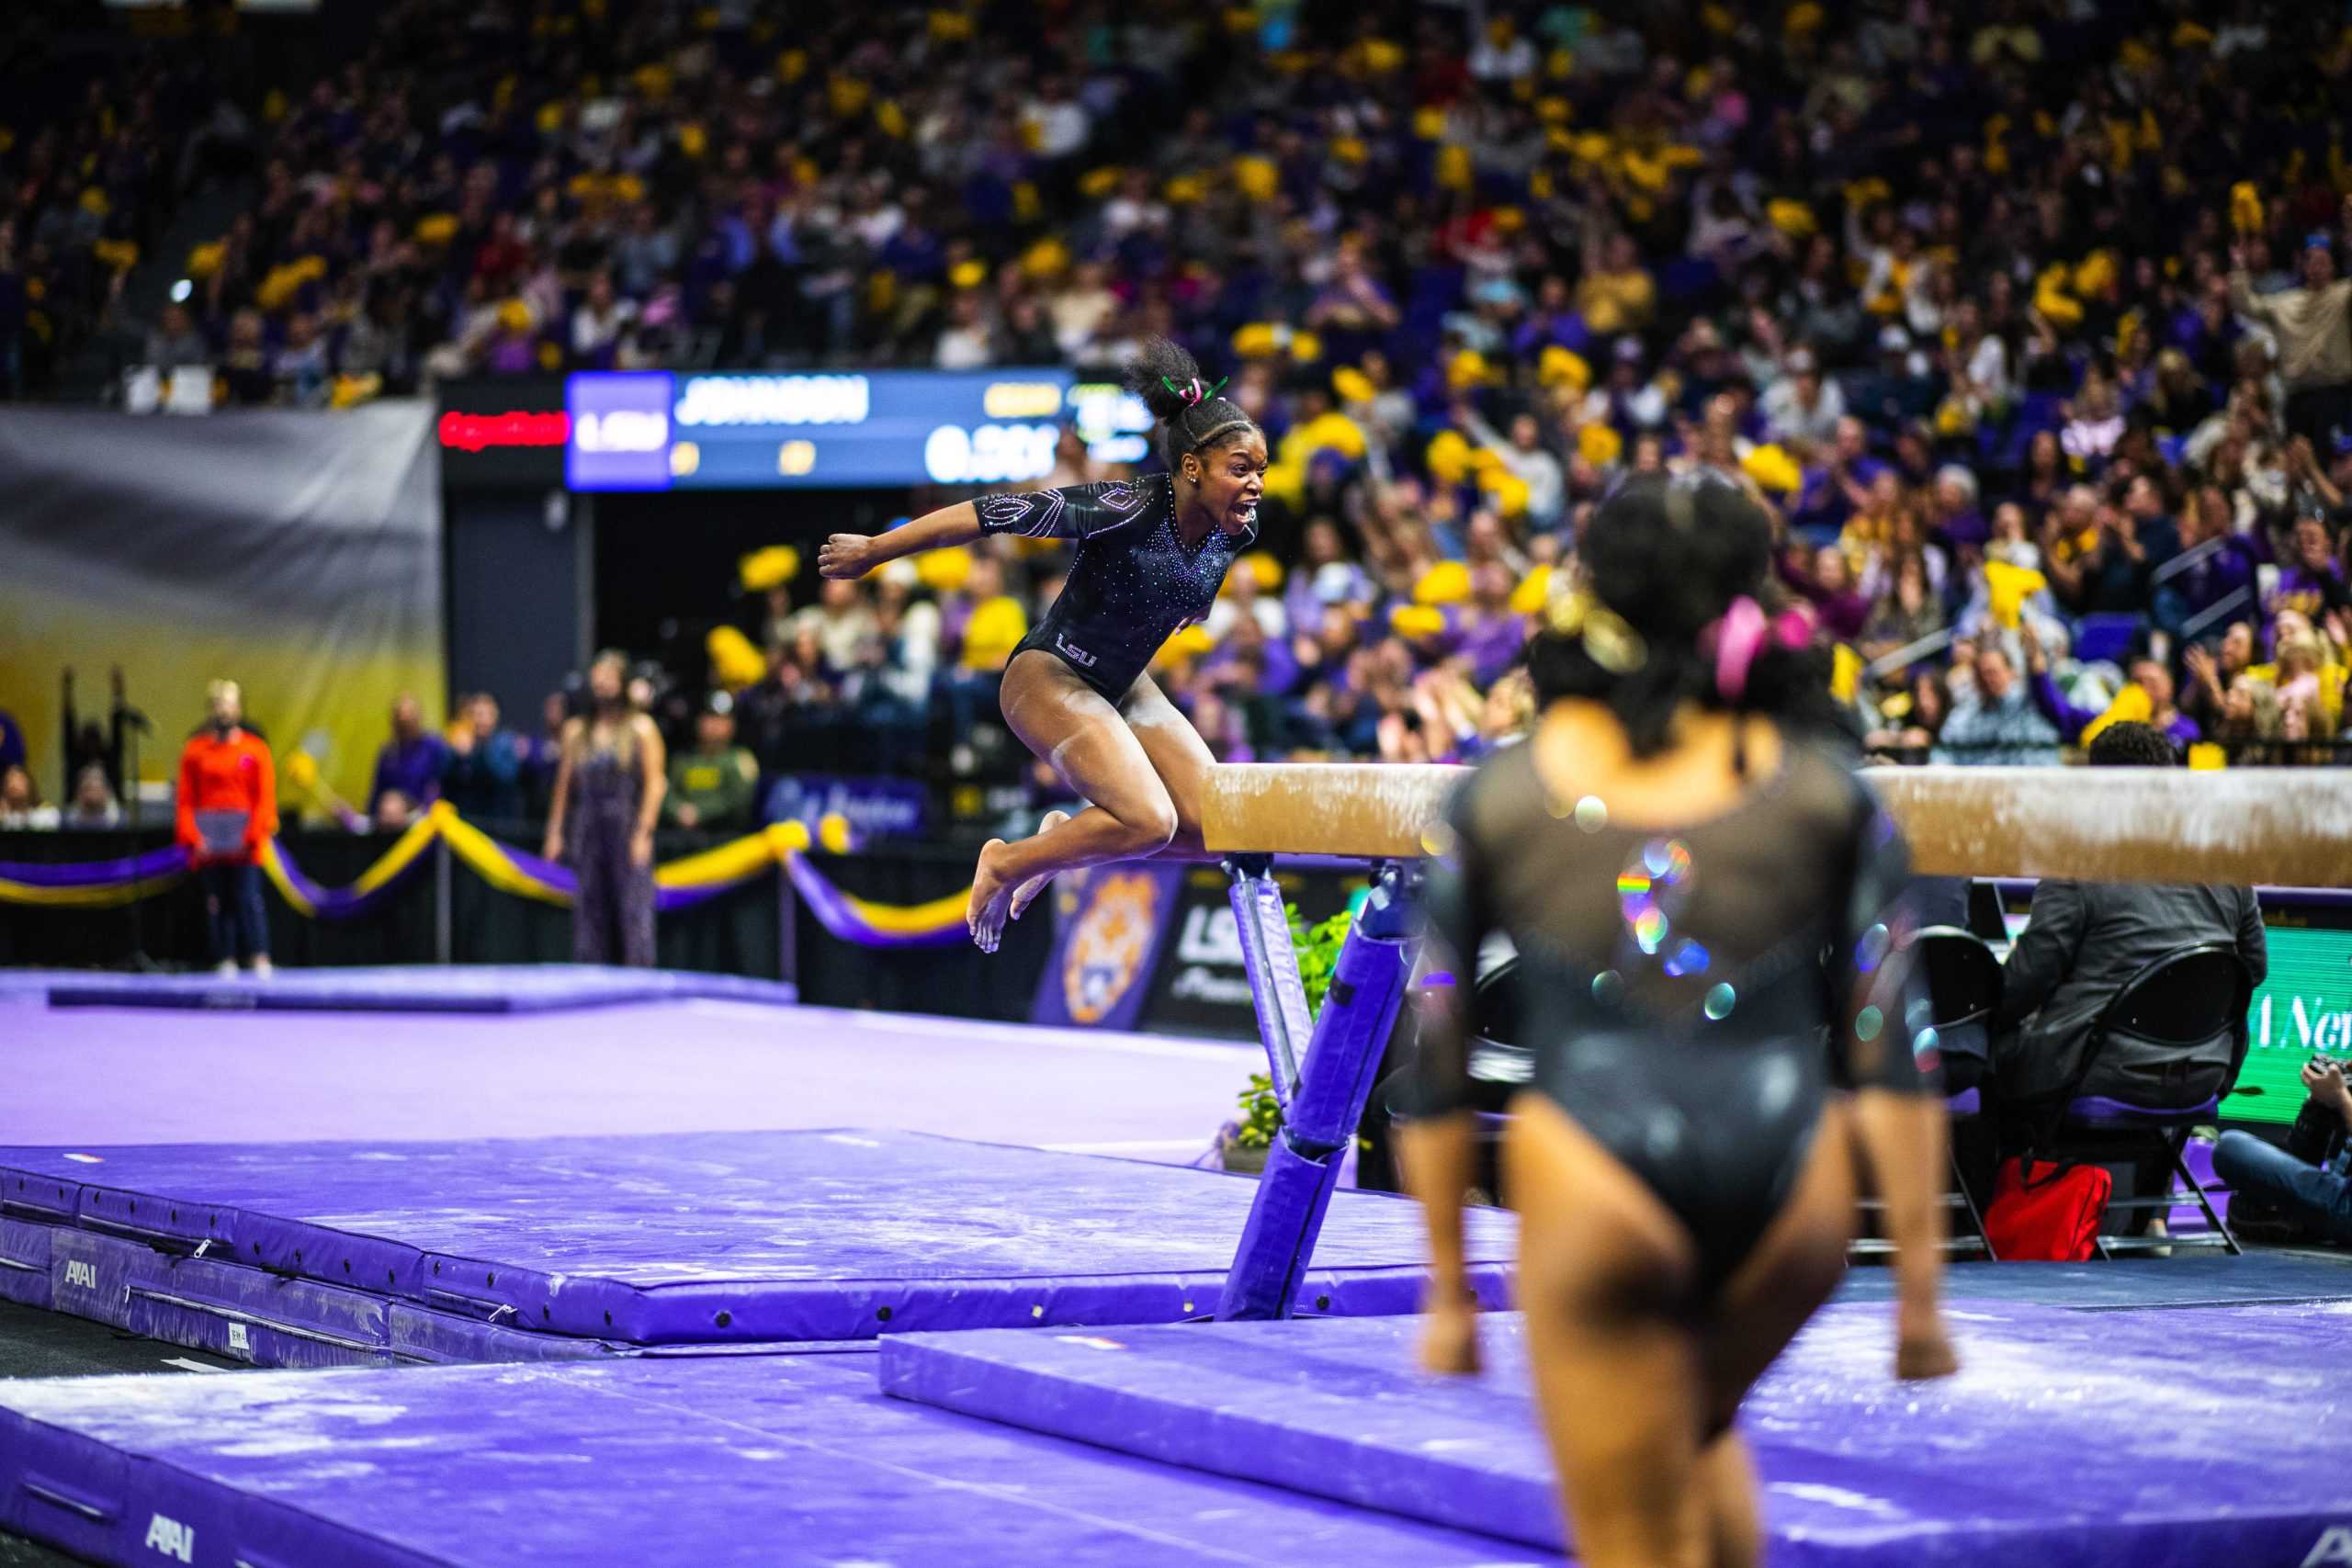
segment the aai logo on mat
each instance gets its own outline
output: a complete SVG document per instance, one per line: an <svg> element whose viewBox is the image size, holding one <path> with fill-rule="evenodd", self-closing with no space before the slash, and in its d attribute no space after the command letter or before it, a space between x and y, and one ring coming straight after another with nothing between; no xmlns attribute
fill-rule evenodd
<svg viewBox="0 0 2352 1568"><path fill-rule="evenodd" d="M2327 1529L2301 1564L2301 1568L2320 1568L2326 1564L2352 1564L2352 1527L2335 1526Z"/></svg>
<svg viewBox="0 0 2352 1568"><path fill-rule="evenodd" d="M152 1516L144 1544L149 1549L185 1563L193 1563L196 1534L193 1528L157 1513Z"/></svg>
<svg viewBox="0 0 2352 1568"><path fill-rule="evenodd" d="M1119 1003L1138 977L1150 948L1157 916L1158 885L1147 872L1117 872L1100 877L1091 888L1091 897L1069 941L1063 969L1064 998L1072 1021L1083 1024L1098 1023Z"/></svg>

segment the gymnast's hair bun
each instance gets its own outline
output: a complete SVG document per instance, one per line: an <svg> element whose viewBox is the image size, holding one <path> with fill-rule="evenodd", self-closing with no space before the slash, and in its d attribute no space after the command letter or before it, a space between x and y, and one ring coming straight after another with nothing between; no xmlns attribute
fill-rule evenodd
<svg viewBox="0 0 2352 1568"><path fill-rule="evenodd" d="M1542 702L1569 695L1602 701L1616 714L1636 755L1652 755L1667 747L1684 703L1769 715L1797 729L1839 729L1828 692L1829 655L1822 646L1789 647L1771 637L1757 651L1736 705L1720 694L1708 638L1734 601L1746 595L1770 605L1778 595L1769 581L1772 521L1743 486L1722 473L1702 469L1678 476L1634 475L1604 499L1576 545L1578 561L1592 598L1637 635L1645 655L1636 662L1597 659L1582 637L1541 631L1529 644L1529 667Z"/></svg>
<svg viewBox="0 0 2352 1568"><path fill-rule="evenodd" d="M1125 370L1125 385L1141 399L1160 427L1160 454L1170 471L1177 468L1182 457L1211 446L1221 446L1256 430L1256 423L1237 402L1216 394L1224 383L1207 381L1190 352L1162 336L1148 339Z"/></svg>
<svg viewBox="0 0 2352 1568"><path fill-rule="evenodd" d="M1193 387L1200 382L1200 368L1193 355L1181 345L1164 337L1149 338L1125 370L1125 382L1128 389L1137 394L1157 422L1166 425L1178 420L1199 400L1191 395Z"/></svg>

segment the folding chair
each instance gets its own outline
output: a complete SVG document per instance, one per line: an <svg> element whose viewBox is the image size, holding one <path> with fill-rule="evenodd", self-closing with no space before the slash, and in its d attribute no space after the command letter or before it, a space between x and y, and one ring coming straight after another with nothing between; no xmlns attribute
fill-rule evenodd
<svg viewBox="0 0 2352 1568"><path fill-rule="evenodd" d="M1934 1028L1942 1034L1971 1026L1986 1024L1998 1013L2005 972L1986 942L1968 931L1952 926L1923 928L1916 936L1914 953L1926 978ZM1946 1240L1945 1250L1958 1252L1981 1251L1989 1261L1998 1258L1984 1230L1981 1208L1964 1178L1956 1149L1948 1145L1948 1160L1953 1182L1945 1204L1965 1213L1970 1234L1954 1234ZM1980 1091L1973 1088L1946 1098L1947 1113L1955 1126L1973 1122L1983 1113ZM1860 1257L1893 1252L1893 1242L1879 1238L1861 1238L1850 1245L1849 1251ZM1865 1210L1872 1213L1883 1207L1877 1200L1864 1200Z"/></svg>
<svg viewBox="0 0 2352 1568"><path fill-rule="evenodd" d="M2202 1236L2098 1235L2096 1247L2103 1258L2122 1251L2217 1245L2234 1256L2243 1250L2182 1155L2189 1129L2216 1116L2220 1100L2234 1085L2247 1052L2246 1010L2252 987L2250 974L2233 945L2205 942L2180 949L2144 966L2104 1008L2095 1023L2077 1088L2060 1113L2051 1147L2039 1157L2108 1162L2163 1155L2173 1177L2185 1185L2211 1229ZM2154 1066L2133 1072L2130 1099L2079 1094L2103 1058L2124 1041L2165 1053ZM2178 1199L2169 1188L2165 1195L2113 1199L2109 1209L2127 1213L2170 1210Z"/></svg>

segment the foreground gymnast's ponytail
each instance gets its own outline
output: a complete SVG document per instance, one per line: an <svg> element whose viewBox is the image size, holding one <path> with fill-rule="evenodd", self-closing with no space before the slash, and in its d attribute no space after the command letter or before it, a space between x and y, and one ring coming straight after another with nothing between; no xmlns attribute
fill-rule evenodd
<svg viewBox="0 0 2352 1568"><path fill-rule="evenodd" d="M1258 429L1254 420L1233 400L1217 395L1226 382L1205 382L1193 357L1182 346L1161 336L1148 340L1125 374L1125 386L1140 397L1159 424L1159 444L1164 463L1171 473L1178 472L1183 456L1236 440Z"/></svg>
<svg viewBox="0 0 2352 1568"><path fill-rule="evenodd" d="M1636 475L1603 500L1577 543L1576 562L1561 578L1527 656L1540 703L1571 695L1604 702L1616 715L1636 756L1653 755L1668 745L1677 711L1688 701L1713 709L1770 716L1796 730L1827 734L1844 728L1828 691L1830 655L1814 645L1811 624L1780 600L1769 581L1770 524L1760 505L1730 479L1705 469L1677 477Z"/></svg>

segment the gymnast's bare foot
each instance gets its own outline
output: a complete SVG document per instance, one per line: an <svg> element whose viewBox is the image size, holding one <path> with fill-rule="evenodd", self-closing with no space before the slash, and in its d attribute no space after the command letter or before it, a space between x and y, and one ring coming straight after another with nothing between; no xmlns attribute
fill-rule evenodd
<svg viewBox="0 0 2352 1568"><path fill-rule="evenodd" d="M1900 1333L1895 1361L1895 1376L1901 1381L1927 1381L1951 1376L1960 1370L1955 1349L1939 1323L1929 1329Z"/></svg>
<svg viewBox="0 0 2352 1568"><path fill-rule="evenodd" d="M1016 922L1035 900L1052 881L1052 875L1048 874L1031 877L1013 894L1007 917ZM1037 831L1040 837L1071 819L1069 813L1057 809L1049 812L1041 819Z"/></svg>
<svg viewBox="0 0 2352 1568"><path fill-rule="evenodd" d="M988 953L997 950L1005 920L1007 905L1012 889L1008 886L1003 864L1011 852L1005 840L992 839L984 845L978 863L967 908L967 925L976 945Z"/></svg>

